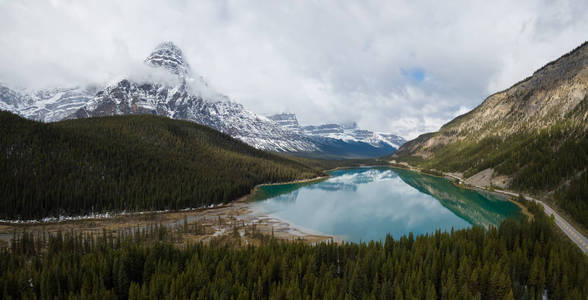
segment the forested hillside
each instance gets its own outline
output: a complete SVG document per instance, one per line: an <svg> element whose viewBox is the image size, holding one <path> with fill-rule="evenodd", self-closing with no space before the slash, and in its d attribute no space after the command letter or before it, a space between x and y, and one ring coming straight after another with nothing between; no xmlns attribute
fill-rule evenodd
<svg viewBox="0 0 588 300"><path fill-rule="evenodd" d="M286 181L323 175L321 171L306 165L300 160L294 160L255 149L213 129L190 122L145 115L110 117L63 121L45 124L24 119L7 112L0 112L0 219L26 219L60 215L71 215L105 211L178 209L231 201L248 193L255 184Z"/></svg>
<svg viewBox="0 0 588 300"><path fill-rule="evenodd" d="M4 298L33 298L136 299L449 299L546 299L586 299L588 295L588 258L555 232L550 220L534 205L528 204L535 217L533 222L508 220L498 228L485 231L479 227L448 233L437 232L429 236L405 236L397 240L387 237L385 241L356 244L321 244L313 246L295 242L280 242L270 239L259 247L241 247L226 241L214 241L209 244L193 244L180 249L167 241L166 227L155 227L152 231L136 233L130 236L112 236L105 231L99 238L67 234L39 237L23 234L16 238L9 249L0 249L0 295Z"/></svg>
<svg viewBox="0 0 588 300"><path fill-rule="evenodd" d="M403 145L391 159L405 161L423 168L462 173L467 178L483 171L490 171L492 179L488 184L539 195L549 195L578 222L588 227L588 192L586 175L588 164L588 41L576 49L538 70L531 76L508 89L492 95L472 111L456 118L442 127L438 132L425 134Z"/></svg>

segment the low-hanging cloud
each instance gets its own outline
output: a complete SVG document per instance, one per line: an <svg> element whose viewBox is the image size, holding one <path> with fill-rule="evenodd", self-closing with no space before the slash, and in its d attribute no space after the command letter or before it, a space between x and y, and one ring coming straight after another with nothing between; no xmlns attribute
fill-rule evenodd
<svg viewBox="0 0 588 300"><path fill-rule="evenodd" d="M294 1L220 1L212 0L190 1L150 1L138 0L116 1L3 0L0 6L0 80L14 86L36 88L60 85L104 84L135 73L144 59L159 42L170 39L181 47L194 71L206 78L213 87L258 113L295 112L303 124L355 121L361 126L370 129L397 133L408 138L436 129L456 115L474 107L492 92L506 88L548 62L569 51L583 42L588 31L588 2L571 0L555 1Z"/></svg>

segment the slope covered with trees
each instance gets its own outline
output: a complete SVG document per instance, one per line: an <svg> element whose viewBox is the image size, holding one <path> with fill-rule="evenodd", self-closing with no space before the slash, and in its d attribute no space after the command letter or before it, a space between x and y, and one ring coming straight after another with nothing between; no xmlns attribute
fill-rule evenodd
<svg viewBox="0 0 588 300"><path fill-rule="evenodd" d="M533 221L507 221L498 228L486 231L478 227L447 233L437 232L429 236L405 236L397 240L387 237L385 241L356 244L321 244L313 246L295 242L280 242L270 239L258 247L237 247L229 242L214 241L209 244L194 244L179 248L168 242L165 227L156 227L148 232L139 232L129 236L111 236L106 231L98 238L68 234L38 237L23 234L13 240L11 248L0 249L0 295L4 298L33 298L134 299L404 299L541 299L545 295L552 299L586 299L588 295L588 258L555 232L550 220L541 213L538 207L530 204L530 210L536 214Z"/></svg>
<svg viewBox="0 0 588 300"><path fill-rule="evenodd" d="M585 186L588 163L588 41L569 53L541 68L528 78L505 90L492 95L472 111L456 118L442 127L438 132L425 134L403 145L392 158L398 161L405 161L423 168L463 173L466 178L485 170L492 169L493 178L507 178L505 187L538 195L548 194L577 221L588 227L588 199Z"/></svg>
<svg viewBox="0 0 588 300"><path fill-rule="evenodd" d="M255 149L213 129L190 122L145 115L110 117L74 120L45 124L24 119L7 112L0 112L0 211L0 219L25 219L108 211L177 209L229 202L247 194L255 184L286 181L323 175L317 168L307 166L302 160L294 160Z"/></svg>

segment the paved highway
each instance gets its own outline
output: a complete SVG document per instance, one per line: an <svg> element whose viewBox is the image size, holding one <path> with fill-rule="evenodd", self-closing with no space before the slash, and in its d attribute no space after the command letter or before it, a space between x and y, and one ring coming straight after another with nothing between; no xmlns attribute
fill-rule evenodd
<svg viewBox="0 0 588 300"><path fill-rule="evenodd" d="M556 223L562 230L573 242L577 244L580 249L586 254L588 254L588 239L584 236L578 231L562 217L549 206L544 202L534 198L525 196L526 199L534 201L542 205L545 213L549 216L553 216ZM518 196L518 194L502 190L494 190L497 192L513 196Z"/></svg>
<svg viewBox="0 0 588 300"><path fill-rule="evenodd" d="M556 224L585 254L588 254L588 239L584 236L571 225L562 217L558 214L552 208L542 201L531 197L525 196L526 199L534 201L539 204L543 206L545 213L549 216L553 216ZM511 196L518 197L519 194L507 191L495 189L494 192L496 192ZM449 174L444 174L458 180L463 181L463 179L453 175ZM484 189L484 187L478 186L473 186L480 189Z"/></svg>

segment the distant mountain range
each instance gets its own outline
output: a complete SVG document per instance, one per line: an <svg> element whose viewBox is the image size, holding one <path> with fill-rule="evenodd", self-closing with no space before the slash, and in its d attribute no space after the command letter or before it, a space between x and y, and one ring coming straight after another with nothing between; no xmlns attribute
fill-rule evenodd
<svg viewBox="0 0 588 300"><path fill-rule="evenodd" d="M267 117L282 127L291 131L301 134L310 138L324 154L347 157L377 157L387 155L396 151L405 141L402 137L388 133L379 133L358 128L356 123L346 124L331 124L300 126L297 119L296 115L292 113L282 113L269 116Z"/></svg>
<svg viewBox="0 0 588 300"><path fill-rule="evenodd" d="M300 126L297 119L296 115L292 113L282 113L269 116L268 118L272 120L281 126L290 130L302 133L309 136L319 136L327 138L337 139L347 141L363 142L378 147L385 144L398 149L405 141L402 137L388 133L380 133L358 128L356 123L344 124L330 124L316 125Z"/></svg>
<svg viewBox="0 0 588 300"><path fill-rule="evenodd" d="M404 161L424 168L463 173L464 177L483 185L507 188L546 195L567 211L578 221L588 227L588 41L569 53L539 69L531 76L502 91L489 96L478 107L446 124L437 132L424 134L404 144L390 159Z"/></svg>
<svg viewBox="0 0 588 300"><path fill-rule="evenodd" d="M0 85L0 110L7 110L29 119L50 122L66 119L71 119L117 115L150 114L191 121L214 128L261 150L333 157L373 157L392 154L405 140L393 135L378 134L353 128L320 128L338 125L324 125L314 129L310 127L294 128L283 126L277 118L271 119L254 113L211 88L205 80L193 71L179 48L171 42L164 42L157 46L144 62L150 67L142 80L122 79L104 88L92 87L59 88L38 91L16 90Z"/></svg>
<svg viewBox="0 0 588 300"><path fill-rule="evenodd" d="M26 118L46 122L52 122L64 119L72 115L90 101L94 96L98 89L94 87L78 88L80 87L68 88L58 88L33 91L22 90L16 91L0 84L0 110L4 110L14 112Z"/></svg>

